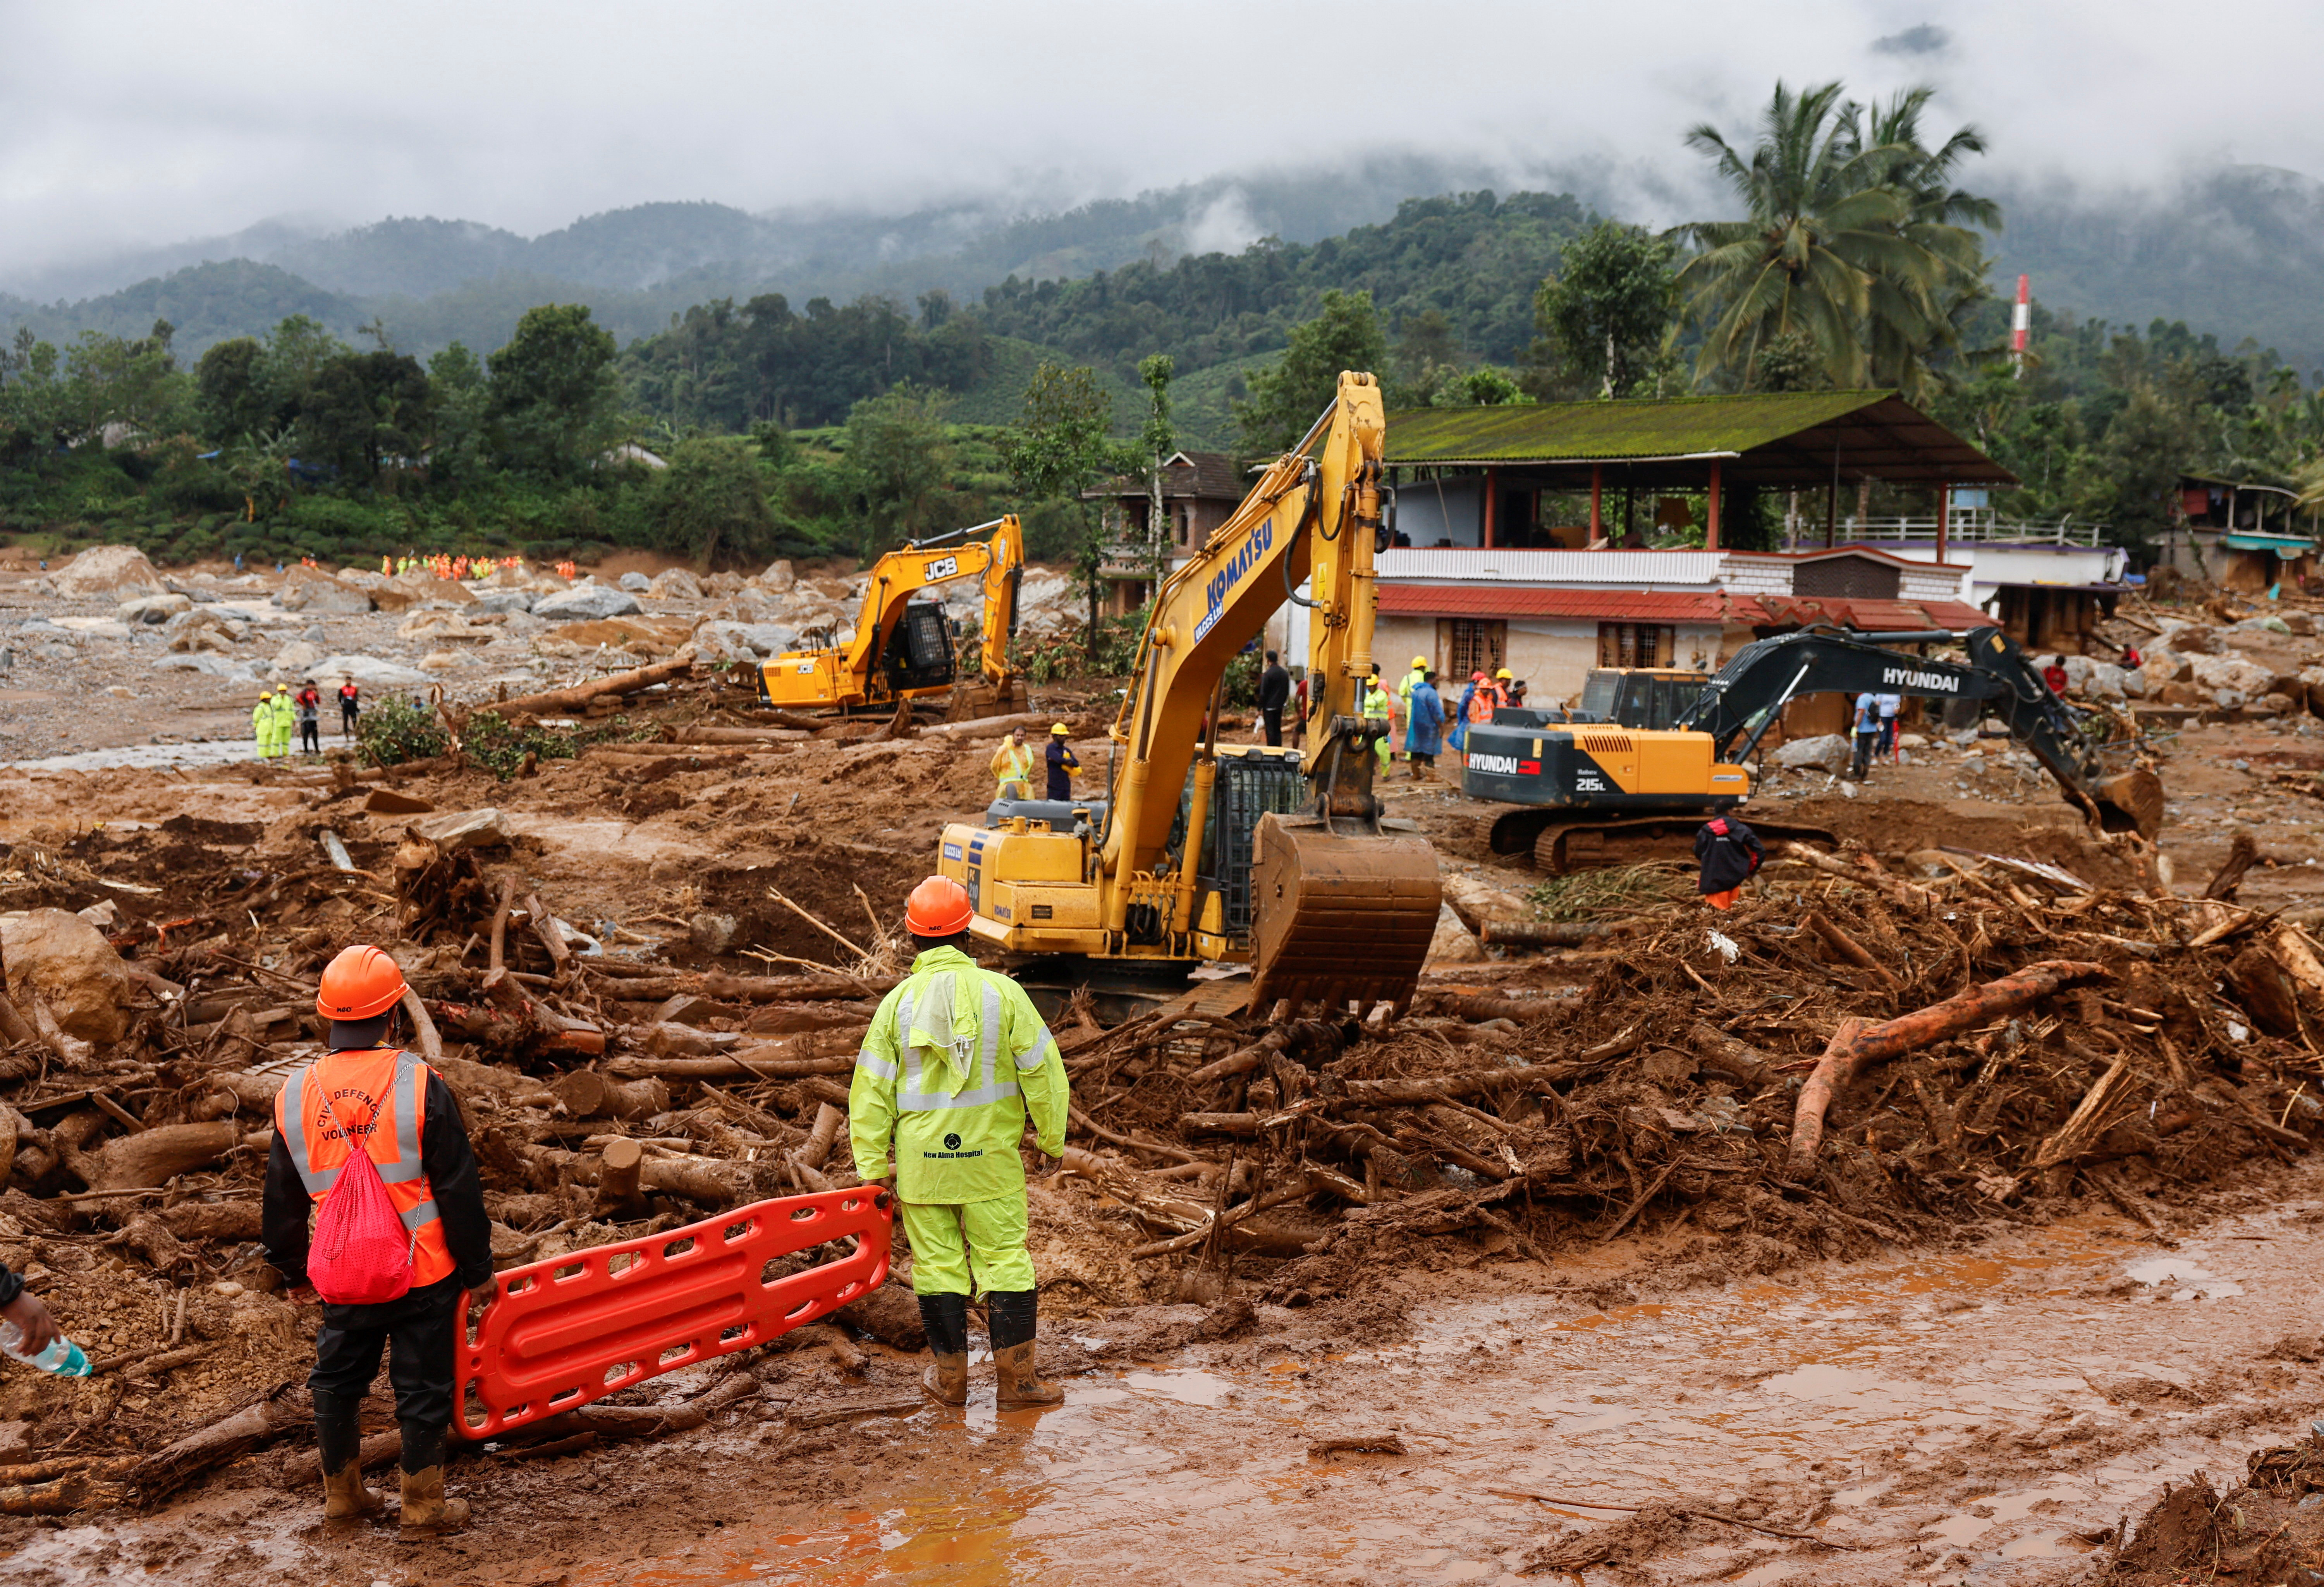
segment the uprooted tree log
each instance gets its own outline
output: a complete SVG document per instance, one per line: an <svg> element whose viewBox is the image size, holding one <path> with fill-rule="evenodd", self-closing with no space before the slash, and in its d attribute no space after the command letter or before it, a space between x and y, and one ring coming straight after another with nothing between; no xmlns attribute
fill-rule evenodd
<svg viewBox="0 0 2324 1587"><path fill-rule="evenodd" d="M2083 961L2048 961L2031 965L1944 1001L1875 1026L1852 1019L1843 1020L1803 1086L1794 1113L1787 1171L1795 1180L1812 1174L1822 1138L1826 1114L1834 1097L1868 1067L2020 1010L2072 981L2107 974L2104 965Z"/></svg>

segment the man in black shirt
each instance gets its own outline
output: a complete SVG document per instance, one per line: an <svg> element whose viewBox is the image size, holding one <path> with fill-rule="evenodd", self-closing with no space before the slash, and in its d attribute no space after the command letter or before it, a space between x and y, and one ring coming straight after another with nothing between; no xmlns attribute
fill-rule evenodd
<svg viewBox="0 0 2324 1587"><path fill-rule="evenodd" d="M1277 652L1270 650L1265 653L1265 666L1258 684L1258 701L1262 718L1267 746L1280 747L1283 742L1283 714L1290 697L1292 686L1289 673L1279 664Z"/></svg>

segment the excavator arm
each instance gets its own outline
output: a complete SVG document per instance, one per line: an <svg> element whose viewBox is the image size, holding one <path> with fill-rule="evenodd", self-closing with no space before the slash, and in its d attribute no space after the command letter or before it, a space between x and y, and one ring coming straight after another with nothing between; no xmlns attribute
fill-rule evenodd
<svg viewBox="0 0 2324 1587"><path fill-rule="evenodd" d="M1310 792L1304 810L1259 819L1252 859L1257 998L1408 999L1434 928L1439 900L1434 855L1423 838L1384 832L1370 778L1386 722L1361 715L1377 600L1374 562L1388 540L1381 514L1384 413L1379 387L1370 374L1342 373L1333 403L1297 447L1270 466L1237 511L1160 586L1114 728L1115 761L1106 832L1094 861L1105 928L1130 940L1190 930L1198 896L1192 837L1204 831L1217 770L1215 725L1227 666L1303 583L1309 584L1311 728L1303 767Z"/></svg>
<svg viewBox="0 0 2324 1587"><path fill-rule="evenodd" d="M879 558L869 574L853 633L844 644L785 653L769 660L762 669L761 697L778 706L862 706L892 697L878 673L914 596L929 588L969 577L983 578L985 623L982 662L985 680L1004 694L1008 684L1007 644L1014 625L1016 597L1023 564L1022 531L1019 518L1011 516L914 541ZM964 539L994 531L987 540ZM929 689L904 689L902 693L934 692Z"/></svg>
<svg viewBox="0 0 2324 1587"><path fill-rule="evenodd" d="M2077 714L2048 687L2014 641L1997 627L1978 627L1963 634L1944 631L1852 635L1819 628L1779 635L1748 645L1712 678L1676 725L1709 734L1720 761L1746 761L1793 697L1816 693L1884 693L1932 698L1979 700L2050 772L2068 798L2104 830L2135 830L2151 838L2159 828L2163 807L2160 781L2145 769L2110 770L2080 728ZM1962 646L1967 662L1913 656L1885 647L1905 641Z"/></svg>

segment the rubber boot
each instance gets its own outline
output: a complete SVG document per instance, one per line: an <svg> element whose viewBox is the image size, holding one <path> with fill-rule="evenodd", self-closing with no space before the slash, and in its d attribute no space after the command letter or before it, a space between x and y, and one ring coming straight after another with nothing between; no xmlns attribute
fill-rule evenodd
<svg viewBox="0 0 2324 1587"><path fill-rule="evenodd" d="M456 1530L466 1524L471 1509L467 1500L445 1496L444 1464L445 1427L406 1422L402 1426L401 1527L408 1532L440 1533Z"/></svg>
<svg viewBox="0 0 2324 1587"><path fill-rule="evenodd" d="M1053 1406L1063 1402L1063 1390L1042 1383L1037 1376L1034 1358L1038 1313L1038 1291L990 1292L990 1333L993 1343L998 1387L997 1406L1001 1408Z"/></svg>
<svg viewBox="0 0 2324 1587"><path fill-rule="evenodd" d="M967 1395L967 1352L968 1296L958 1294L936 1294L917 1297L933 1359L924 1371L922 1381L925 1391L938 1402L952 1406L964 1405Z"/></svg>
<svg viewBox="0 0 2324 1587"><path fill-rule="evenodd" d="M360 1463L359 1398L346 1398L318 1389L313 1396L318 1453L326 1499L325 1520L348 1520L378 1514L384 1508L382 1497L364 1483Z"/></svg>

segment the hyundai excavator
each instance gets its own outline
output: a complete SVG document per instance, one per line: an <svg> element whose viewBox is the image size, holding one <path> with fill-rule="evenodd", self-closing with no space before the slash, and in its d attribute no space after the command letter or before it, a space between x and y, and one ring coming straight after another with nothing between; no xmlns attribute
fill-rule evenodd
<svg viewBox="0 0 2324 1587"><path fill-rule="evenodd" d="M761 705L792 709L893 710L899 703L951 690L954 719L1022 709L1021 686L1010 671L1006 648L1014 632L1024 559L1021 525L1014 514L993 521L917 540L880 558L871 570L853 633L843 645L830 629L809 633L822 642L772 657L761 664L759 693ZM940 601L913 598L932 586L978 576L982 579L983 604L980 678L957 684L953 627ZM964 540L991 530L989 540Z"/></svg>
<svg viewBox="0 0 2324 1587"><path fill-rule="evenodd" d="M1180 982L1202 960L1250 963L1254 1006L1273 1001L1404 1004L1412 994L1439 915L1436 854L1413 826L1386 819L1371 782L1387 721L1361 715L1376 612L1375 558L1389 542L1381 460L1386 429L1380 388L1370 374L1342 373L1334 401L1296 447L1272 464L1235 512L1159 587L1135 660L1134 678L1111 728L1106 797L1084 801L997 802L982 826L954 822L941 833L939 869L969 890L974 936L1013 955L1049 958L1048 976L1085 984L1148 976ZM1228 666L1287 598L1311 606L1310 714L1305 751L1220 743L1216 727Z"/></svg>
<svg viewBox="0 0 2324 1587"><path fill-rule="evenodd" d="M1803 694L1867 692L1980 702L2048 771L2093 826L2154 837L2164 810L2161 782L2151 770L2126 762L2134 744L2097 743L2083 730L2085 718L2051 691L2015 642L1996 627L1853 634L1820 627L1771 637L1746 646L1700 689L1669 729L1564 720L1552 711L1505 706L1469 730L1462 788L1470 797L1522 806L1494 821L1489 844L1497 853L1530 853L1538 868L1553 873L1682 853L1703 818L1742 804L1754 787L1745 763L1792 699ZM1761 836L1831 840L1829 832L1753 820ZM1962 647L1966 660L1955 661L1884 648L1902 644Z"/></svg>

